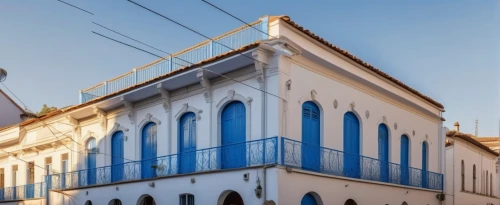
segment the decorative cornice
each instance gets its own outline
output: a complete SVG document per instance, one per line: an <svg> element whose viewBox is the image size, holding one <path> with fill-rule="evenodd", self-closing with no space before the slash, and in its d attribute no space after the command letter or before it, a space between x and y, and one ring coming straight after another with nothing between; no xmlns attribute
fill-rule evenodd
<svg viewBox="0 0 500 205"><path fill-rule="evenodd" d="M197 76L200 80L200 83L204 89L203 94L205 99L207 103L210 103L211 101L211 94L212 90L211 87L211 83L210 81L205 74L205 72L202 67L202 70L199 70L197 74Z"/></svg>
<svg viewBox="0 0 500 205"><path fill-rule="evenodd" d="M123 95L121 98L121 100L124 106L126 111L128 112L127 115L130 121L130 125L131 124L133 125L135 122L135 112L133 108L133 103L124 99Z"/></svg>
<svg viewBox="0 0 500 205"><path fill-rule="evenodd" d="M153 116L152 114L148 113L147 113L143 120L139 123L138 127L142 127L143 126L147 123L149 122L153 122L157 124L158 125L162 124L161 123L161 121L154 117Z"/></svg>
<svg viewBox="0 0 500 205"><path fill-rule="evenodd" d="M196 120L200 120L201 119L201 115L199 114L203 113L203 110L199 109L197 109L194 107L188 105L188 103L184 103L182 108L179 110L175 116L176 120L179 121L181 116L185 113L188 112L193 112L196 116Z"/></svg>
<svg viewBox="0 0 500 205"><path fill-rule="evenodd" d="M160 94L163 101L162 103L163 109L164 109L166 113L170 111L170 106L171 108L170 101L171 101L170 96L170 92L167 90L163 88L161 83L158 83L157 86L158 91Z"/></svg>

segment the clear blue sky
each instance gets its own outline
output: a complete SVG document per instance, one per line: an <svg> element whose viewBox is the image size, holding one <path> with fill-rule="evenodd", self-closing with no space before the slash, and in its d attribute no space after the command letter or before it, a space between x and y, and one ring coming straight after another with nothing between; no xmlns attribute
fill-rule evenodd
<svg viewBox="0 0 500 205"><path fill-rule="evenodd" d="M499 135L500 76L500 6L497 0L468 1L462 0L433 1L371 1L294 1L290 0L274 1L255 0L251 1L214 1L210 1L248 22L252 22L264 15L289 15L293 20L322 37L359 57L445 105L445 126L452 127L453 121L459 121L463 132L474 133L475 119L479 119L480 136ZM93 12L94 16L85 13L54 0L34 1L2 0L0 4L0 67L8 69L9 75L6 84L33 110L38 111L45 104L61 107L78 103L78 90L90 87L154 60L152 56L104 39L90 32L97 31L115 38L131 42L97 27L92 22L100 23L169 52L175 52L205 40L201 37L148 12L126 1L85 1L67 0L71 3ZM238 21L212 8L200 1L165 1L139 0L138 2L181 22L209 36L215 36L242 25Z"/></svg>

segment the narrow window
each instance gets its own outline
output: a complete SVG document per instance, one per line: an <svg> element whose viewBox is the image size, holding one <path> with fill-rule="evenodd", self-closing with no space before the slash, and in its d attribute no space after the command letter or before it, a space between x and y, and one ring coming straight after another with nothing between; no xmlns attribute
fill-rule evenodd
<svg viewBox="0 0 500 205"><path fill-rule="evenodd" d="M5 187L4 176L4 168L1 168L0 171L0 189Z"/></svg>
<svg viewBox="0 0 500 205"><path fill-rule="evenodd" d="M425 188L429 187L428 186L427 174L428 168L428 143L424 141L422 144L422 186Z"/></svg>
<svg viewBox="0 0 500 205"><path fill-rule="evenodd" d="M52 159L51 157L47 157L46 159L45 157L45 165L46 171L47 171L49 175L52 175L53 174L52 169ZM47 173L44 173L45 176Z"/></svg>
<svg viewBox="0 0 500 205"><path fill-rule="evenodd" d="M180 201L179 205L194 205L195 203L195 199L194 195L190 194L184 194L179 196L179 203Z"/></svg>
<svg viewBox="0 0 500 205"><path fill-rule="evenodd" d="M485 186L486 184L485 189L486 195L489 195L488 185L489 181L489 178L488 173L490 172L486 171L486 181Z"/></svg>
<svg viewBox="0 0 500 205"><path fill-rule="evenodd" d="M493 190L492 183L493 185L492 180L492 173L490 173L490 188L489 186L490 190L490 196L493 196Z"/></svg>
<svg viewBox="0 0 500 205"><path fill-rule="evenodd" d="M461 163L461 190L464 191L465 191L465 175L464 170L465 172L464 160L462 160Z"/></svg>
<svg viewBox="0 0 500 205"><path fill-rule="evenodd" d="M400 156L401 164L400 162L401 170L401 184L405 185L409 185L409 160L410 156L409 155L409 140L408 136L404 135L402 135L401 140L401 146L400 144L401 151Z"/></svg>
<svg viewBox="0 0 500 205"><path fill-rule="evenodd" d="M476 193L476 167L474 163L473 168L473 193Z"/></svg>
<svg viewBox="0 0 500 205"><path fill-rule="evenodd" d="M17 165L13 165L12 170L12 187L18 186L17 185L17 175L18 167Z"/></svg>

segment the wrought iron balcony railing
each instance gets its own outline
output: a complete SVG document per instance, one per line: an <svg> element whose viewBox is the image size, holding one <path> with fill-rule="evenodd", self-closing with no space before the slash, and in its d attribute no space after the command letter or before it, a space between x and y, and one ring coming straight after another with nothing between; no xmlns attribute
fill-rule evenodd
<svg viewBox="0 0 500 205"><path fill-rule="evenodd" d="M267 34L262 34L268 32L268 17L264 17L255 22L250 24L253 28L246 25L227 33L217 37L212 40L206 41L165 58L167 60L161 59L140 68L134 69L130 72L87 89L80 91L79 102L84 103L93 99L119 91L134 85L142 83L173 71L190 65L190 63L197 63L233 50L228 48L236 49L268 38Z"/></svg>
<svg viewBox="0 0 500 205"><path fill-rule="evenodd" d="M46 184L42 182L42 183L29 184L12 187L2 188L0 188L0 201L5 201L20 200L29 199L42 198L46 196Z"/></svg>
<svg viewBox="0 0 500 205"><path fill-rule="evenodd" d="M441 174L410 167L405 167L398 164L387 162L372 158L359 155L355 155L332 149L308 144L285 138L281 138L281 162L283 165L321 173L353 178L383 182L402 185L418 187L436 190L443 190L443 175Z"/></svg>
<svg viewBox="0 0 500 205"><path fill-rule="evenodd" d="M49 189L62 189L77 188L95 185L103 185L117 182L139 180L179 174L184 174L227 169L257 166L268 164L277 164L278 156L278 137L269 138L204 149L195 151L159 157L151 159L130 162L122 164L102 167L59 174L48 175Z"/></svg>

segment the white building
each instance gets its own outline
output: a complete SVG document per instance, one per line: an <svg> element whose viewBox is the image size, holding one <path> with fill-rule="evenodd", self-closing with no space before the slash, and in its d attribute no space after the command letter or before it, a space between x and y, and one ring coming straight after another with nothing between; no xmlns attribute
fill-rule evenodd
<svg viewBox="0 0 500 205"><path fill-rule="evenodd" d="M21 122L31 115L31 114L27 112L23 109L3 91L0 88L0 128L9 126L17 124Z"/></svg>
<svg viewBox="0 0 500 205"><path fill-rule="evenodd" d="M0 167L6 174L4 200L12 204L21 204L16 199L35 198L24 203L45 203L46 187L50 189L49 204L124 204L128 205L173 204L228 204L325 204L423 204L436 205L444 203L437 198L443 192L444 154L445 137L441 134L443 106L437 102L306 30L285 16L266 16L251 24L271 36L264 34L256 29L245 26L180 52L165 60L161 59L111 80L80 92L81 104L51 113L39 119L34 119L0 131L0 140L19 139L19 143L0 145L2 149L11 153L0 158ZM43 183L46 170L37 167L46 167L52 171L47 183ZM186 67L187 61L196 63Z"/></svg>
<svg viewBox="0 0 500 205"><path fill-rule="evenodd" d="M500 200L498 197L498 182L496 166L499 154L481 143L475 140L476 138L472 135L459 132L459 123L455 122L455 130L446 132L446 175L446 205L462 205L477 204L496 205L500 204Z"/></svg>

